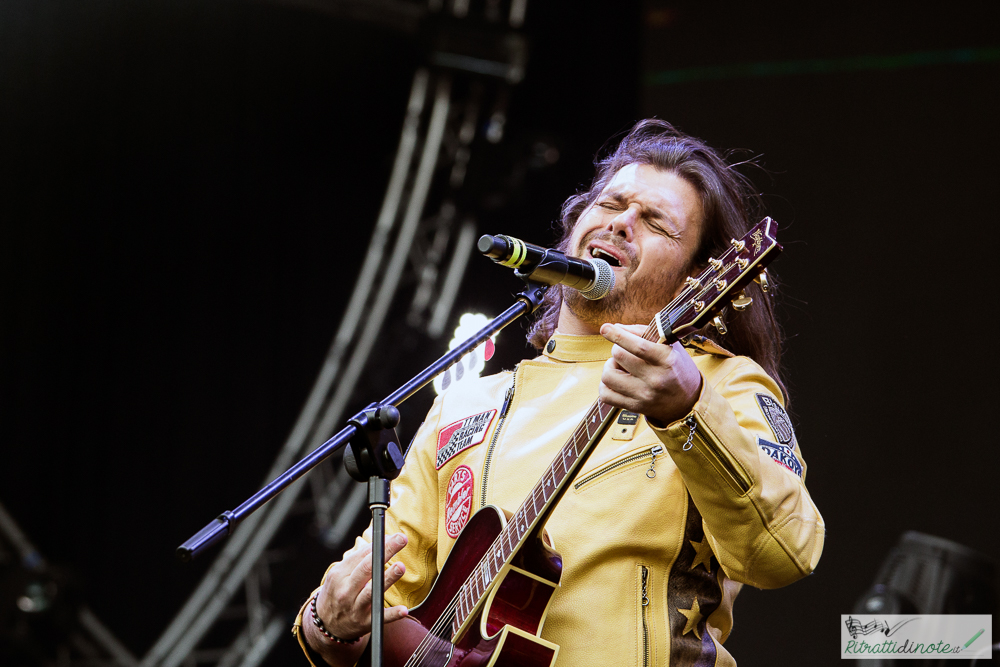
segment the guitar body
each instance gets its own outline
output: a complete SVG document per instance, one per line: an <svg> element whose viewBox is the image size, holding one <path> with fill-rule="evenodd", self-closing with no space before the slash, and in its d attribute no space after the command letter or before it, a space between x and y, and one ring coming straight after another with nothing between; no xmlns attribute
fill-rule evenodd
<svg viewBox="0 0 1000 667"><path fill-rule="evenodd" d="M458 631L458 642L452 642L454 612L450 607L461 586L472 577L481 560L488 554L507 522L505 514L496 507L486 506L473 516L458 538L426 599L410 611L408 617L384 626L384 667L552 667L558 652L558 646L539 638L552 595L558 586L561 573L561 557L539 538L528 539L514 557L497 575L485 600Z"/></svg>

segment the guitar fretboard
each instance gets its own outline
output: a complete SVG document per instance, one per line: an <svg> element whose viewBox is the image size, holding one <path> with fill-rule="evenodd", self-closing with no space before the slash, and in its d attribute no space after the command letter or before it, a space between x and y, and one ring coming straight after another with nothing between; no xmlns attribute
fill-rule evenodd
<svg viewBox="0 0 1000 667"><path fill-rule="evenodd" d="M486 555L481 560L457 595L453 631L457 631L485 596L495 578L511 559L526 537L533 532L540 517L544 517L567 483L573 479L589 453L621 410L597 400L516 512L512 515ZM650 323L642 337L653 342L658 341L659 333L655 323Z"/></svg>
<svg viewBox="0 0 1000 667"><path fill-rule="evenodd" d="M620 410L598 401L591 408L586 417L546 470L518 510L512 515L486 555L481 560L459 592L453 630L458 630L488 591L495 578L514 555L524 538L533 529L538 518L544 514L572 474L576 472L577 465L606 429L607 422L611 421Z"/></svg>

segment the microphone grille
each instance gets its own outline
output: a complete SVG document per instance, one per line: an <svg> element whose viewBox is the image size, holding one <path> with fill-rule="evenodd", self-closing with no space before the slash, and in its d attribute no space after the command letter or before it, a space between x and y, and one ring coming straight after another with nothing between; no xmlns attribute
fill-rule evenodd
<svg viewBox="0 0 1000 667"><path fill-rule="evenodd" d="M582 296L590 300L597 300L603 298L608 295L613 288L615 283L615 277L614 272L609 264L604 259L592 258L587 260L593 267L595 271L595 278L590 287L585 290L580 290Z"/></svg>

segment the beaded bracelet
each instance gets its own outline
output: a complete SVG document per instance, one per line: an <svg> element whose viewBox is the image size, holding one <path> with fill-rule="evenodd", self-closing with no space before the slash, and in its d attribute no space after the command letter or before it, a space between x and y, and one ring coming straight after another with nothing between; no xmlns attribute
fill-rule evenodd
<svg viewBox="0 0 1000 667"><path fill-rule="evenodd" d="M318 614L317 605L318 593L311 598L310 608L314 624L319 631L327 638L337 643L348 645L356 644L360 638L349 640L342 639L330 633L325 627Z"/></svg>

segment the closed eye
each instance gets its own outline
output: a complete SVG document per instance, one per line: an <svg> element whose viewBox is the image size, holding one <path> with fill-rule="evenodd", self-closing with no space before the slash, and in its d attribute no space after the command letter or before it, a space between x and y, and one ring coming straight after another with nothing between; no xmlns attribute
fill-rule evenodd
<svg viewBox="0 0 1000 667"><path fill-rule="evenodd" d="M653 232L659 235L669 238L677 238L677 234L672 233L666 229L646 218L646 224L649 229Z"/></svg>

